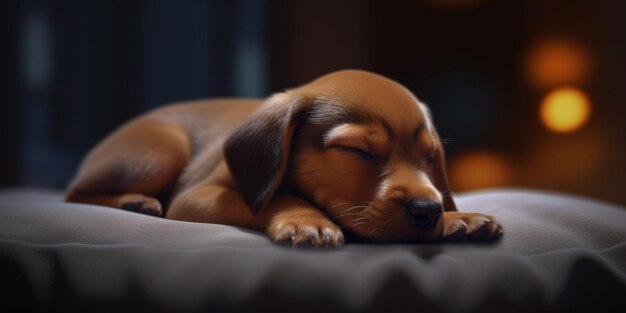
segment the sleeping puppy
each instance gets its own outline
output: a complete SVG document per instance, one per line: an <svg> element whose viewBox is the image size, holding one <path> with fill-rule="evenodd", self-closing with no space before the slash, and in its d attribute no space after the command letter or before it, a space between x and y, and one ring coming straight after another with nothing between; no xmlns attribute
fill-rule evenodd
<svg viewBox="0 0 626 313"><path fill-rule="evenodd" d="M274 95L265 101L248 99L208 100L177 104L160 108L130 121L111 134L87 155L66 194L67 201L102 205L180 220L233 225L264 231L275 242L338 247L344 245L344 233L371 242L430 242L444 240L490 241L502 237L502 227L492 216L458 212L450 193L446 176L443 149L426 107L408 89L391 80L365 71L347 70L329 74L303 86Z"/></svg>

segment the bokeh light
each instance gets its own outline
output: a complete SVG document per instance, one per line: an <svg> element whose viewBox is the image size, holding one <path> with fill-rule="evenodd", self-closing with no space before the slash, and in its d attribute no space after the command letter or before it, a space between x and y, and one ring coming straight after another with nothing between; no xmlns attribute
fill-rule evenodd
<svg viewBox="0 0 626 313"><path fill-rule="evenodd" d="M580 90L573 88L559 88L546 95L541 104L539 113L541 120L546 127L551 130L556 132L563 133L571 132L583 126L590 116L591 106L588 97Z"/></svg>
<svg viewBox="0 0 626 313"><path fill-rule="evenodd" d="M585 48L574 41L563 39L549 39L534 45L528 56L527 73L530 81L532 85L538 88L543 89L553 88L559 86L580 84L588 80L590 74L591 64L591 59L589 54Z"/></svg>
<svg viewBox="0 0 626 313"><path fill-rule="evenodd" d="M472 151L460 155L451 160L449 167L449 175L453 190L458 191L509 185L512 183L513 175L513 170L506 158L494 152L486 151Z"/></svg>

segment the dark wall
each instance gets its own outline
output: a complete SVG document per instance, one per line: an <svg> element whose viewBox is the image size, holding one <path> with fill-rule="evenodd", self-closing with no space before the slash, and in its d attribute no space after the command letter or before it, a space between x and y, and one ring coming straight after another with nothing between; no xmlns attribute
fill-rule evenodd
<svg viewBox="0 0 626 313"><path fill-rule="evenodd" d="M5 47L4 54L0 59L0 95L2 98L0 105L0 186L5 186L11 184L15 184L19 179L20 174L16 165L18 162L18 156L15 152L17 139L15 134L19 133L19 127L18 118L21 114L20 105L20 84L17 78L19 73L18 53L19 33L19 12L20 6L17 1L4 1L0 3L0 20L2 20L2 27L0 27L0 36Z"/></svg>
<svg viewBox="0 0 626 313"><path fill-rule="evenodd" d="M10 12L8 21L12 56L7 59L9 64L8 80L21 88L9 88L12 105L2 106L11 122L2 126L13 131L3 132L3 172L9 175L0 175L0 182L3 186L24 185L63 188L71 177L83 155L101 138L128 119L157 106L170 102L210 97L245 96L266 96L266 26L267 6L265 1L242 0L232 1L190 1L180 2L160 0L129 1L121 0L64 0L58 1L26 0L3 2Z"/></svg>

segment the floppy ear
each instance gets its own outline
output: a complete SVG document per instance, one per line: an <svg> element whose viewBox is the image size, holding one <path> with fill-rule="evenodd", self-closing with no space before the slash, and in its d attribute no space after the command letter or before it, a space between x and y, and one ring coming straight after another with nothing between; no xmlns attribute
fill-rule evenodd
<svg viewBox="0 0 626 313"><path fill-rule="evenodd" d="M446 167L445 157L445 153L439 137L435 132L436 139L439 146L436 152L435 157L433 164L433 168L434 184L435 188L441 193L443 197L443 201L444 211L457 211L456 205L452 197L448 181Z"/></svg>
<svg viewBox="0 0 626 313"><path fill-rule="evenodd" d="M276 191L282 180L287 167L292 138L298 121L307 110L310 102L301 97L283 93L272 96L243 124L228 138L224 145L224 155L229 169L235 180L244 199L254 214L256 214L266 207Z"/></svg>

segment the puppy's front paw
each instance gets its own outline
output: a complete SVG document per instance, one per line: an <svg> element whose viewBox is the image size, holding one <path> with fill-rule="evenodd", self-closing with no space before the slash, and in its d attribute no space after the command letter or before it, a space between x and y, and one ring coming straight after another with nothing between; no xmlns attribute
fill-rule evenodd
<svg viewBox="0 0 626 313"><path fill-rule="evenodd" d="M120 200L121 204L121 209L134 212L155 216L162 216L163 214L161 203L157 199L145 196L138 194L128 194L123 196Z"/></svg>
<svg viewBox="0 0 626 313"><path fill-rule="evenodd" d="M290 242L294 247L300 245L310 245L316 247L333 247L338 248L343 246L345 241L343 234L340 228L329 220L320 218L300 218L292 220L273 221L267 231L269 238L278 243Z"/></svg>
<svg viewBox="0 0 626 313"><path fill-rule="evenodd" d="M501 238L503 234L503 227L497 222L493 216L477 213L445 212L443 219L443 239L450 241L463 241L467 240L472 241L492 241Z"/></svg>

